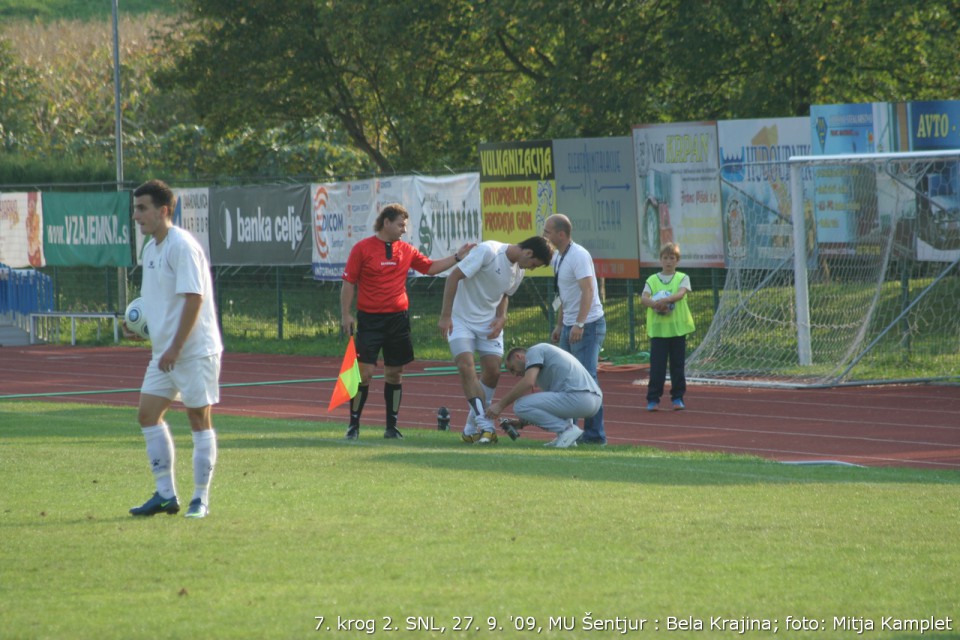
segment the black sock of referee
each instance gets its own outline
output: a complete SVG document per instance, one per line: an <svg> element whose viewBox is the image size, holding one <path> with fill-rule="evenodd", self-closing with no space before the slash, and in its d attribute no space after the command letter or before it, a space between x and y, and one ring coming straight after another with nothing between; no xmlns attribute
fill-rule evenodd
<svg viewBox="0 0 960 640"><path fill-rule="evenodd" d="M384 388L384 396L386 408L386 426L388 429L397 427L397 421L402 395L402 385L386 382Z"/></svg>
<svg viewBox="0 0 960 640"><path fill-rule="evenodd" d="M350 419L349 426L352 427L360 427L360 417L369 393L369 385L359 385L357 393L351 401L350 410Z"/></svg>

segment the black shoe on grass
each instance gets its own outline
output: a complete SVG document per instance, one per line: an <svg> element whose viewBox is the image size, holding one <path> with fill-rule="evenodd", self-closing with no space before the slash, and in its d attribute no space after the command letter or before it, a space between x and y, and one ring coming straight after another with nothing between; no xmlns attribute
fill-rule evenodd
<svg viewBox="0 0 960 640"><path fill-rule="evenodd" d="M161 513L165 513L169 515L174 515L179 512L180 506L176 497L168 498L161 497L159 493L155 492L153 496L141 506L129 509L130 514L136 516L152 516Z"/></svg>

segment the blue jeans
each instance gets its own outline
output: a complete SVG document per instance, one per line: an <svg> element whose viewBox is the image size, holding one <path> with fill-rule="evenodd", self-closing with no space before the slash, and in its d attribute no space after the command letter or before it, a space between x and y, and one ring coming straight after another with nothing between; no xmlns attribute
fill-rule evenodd
<svg viewBox="0 0 960 640"><path fill-rule="evenodd" d="M606 319L602 317L595 321L585 324L581 340L576 343L571 343L569 339L572 326L563 326L559 342L559 347L572 354L587 370L593 378L597 381L597 365L599 356L606 333ZM606 443L606 437L603 422L603 404L593 417L584 419L584 428L583 440Z"/></svg>

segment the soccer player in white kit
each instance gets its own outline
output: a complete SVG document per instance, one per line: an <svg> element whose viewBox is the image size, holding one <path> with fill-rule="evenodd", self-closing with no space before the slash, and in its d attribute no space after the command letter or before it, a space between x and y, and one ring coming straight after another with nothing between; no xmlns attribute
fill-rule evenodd
<svg viewBox="0 0 960 640"><path fill-rule="evenodd" d="M162 181L152 180L134 190L134 218L145 235L152 236L143 249L143 278L141 292L152 348L152 357L145 372L139 400L138 416L156 486L155 494L141 506L130 509L132 516L151 516L159 513L176 514L180 509L175 487L174 471L175 451L169 428L163 417L173 400L181 399L186 409L193 436L194 493L185 516L189 518L203 518L208 514L209 490L217 457L217 443L212 421L212 406L219 401L219 379L223 346L217 320L210 267L202 247L191 234L173 224L175 198L172 190ZM126 337L135 337L125 328Z"/></svg>
<svg viewBox="0 0 960 640"><path fill-rule="evenodd" d="M448 340L469 407L468 419L462 435L463 441L487 444L497 441L494 423L485 416L486 407L490 404L498 382L504 349L503 335L509 298L519 288L525 270L549 264L553 254L553 247L545 238L534 236L518 244L506 244L495 241L482 242L448 274L444 290L443 304L438 324L441 334ZM478 380L474 356L475 351L480 355L481 375Z"/></svg>

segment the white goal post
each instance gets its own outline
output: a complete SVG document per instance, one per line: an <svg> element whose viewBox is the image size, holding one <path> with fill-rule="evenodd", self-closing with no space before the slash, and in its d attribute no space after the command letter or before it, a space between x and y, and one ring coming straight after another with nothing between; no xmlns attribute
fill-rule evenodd
<svg viewBox="0 0 960 640"><path fill-rule="evenodd" d="M760 164L721 172L727 265L727 277L713 321L687 365L688 379L789 387L960 379L960 150L926 152L792 157L789 162ZM754 196L742 181L744 175L769 183L779 200L775 205Z"/></svg>

